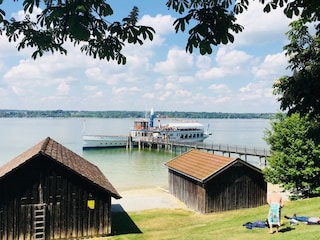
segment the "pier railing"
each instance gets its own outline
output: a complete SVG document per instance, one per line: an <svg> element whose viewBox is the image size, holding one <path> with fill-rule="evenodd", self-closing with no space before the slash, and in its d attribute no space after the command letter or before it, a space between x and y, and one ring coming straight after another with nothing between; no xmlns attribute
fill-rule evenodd
<svg viewBox="0 0 320 240"><path fill-rule="evenodd" d="M189 148L200 149L208 151L216 151L224 153L235 154L249 156L254 156L262 158L266 158L270 156L271 156L270 150L263 148L249 147L233 145L219 144L210 143L202 142L195 142L179 141L175 141L168 139L157 138L149 137L142 137L144 138L140 138L139 142L143 143L152 144L157 144L170 145L176 147L184 147Z"/></svg>

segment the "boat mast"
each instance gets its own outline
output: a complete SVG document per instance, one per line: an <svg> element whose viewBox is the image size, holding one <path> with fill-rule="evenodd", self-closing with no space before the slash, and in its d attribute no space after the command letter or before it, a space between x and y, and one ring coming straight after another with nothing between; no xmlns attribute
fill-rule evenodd
<svg viewBox="0 0 320 240"><path fill-rule="evenodd" d="M154 127L154 113L153 108L151 108L149 122L149 126L150 128Z"/></svg>

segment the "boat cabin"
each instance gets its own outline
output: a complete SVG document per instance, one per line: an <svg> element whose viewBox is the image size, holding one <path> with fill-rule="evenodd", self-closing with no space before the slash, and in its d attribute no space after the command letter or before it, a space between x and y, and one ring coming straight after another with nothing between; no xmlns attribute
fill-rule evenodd
<svg viewBox="0 0 320 240"><path fill-rule="evenodd" d="M134 121L134 125L133 129L136 130L148 130L149 128L149 122L146 120L136 120Z"/></svg>

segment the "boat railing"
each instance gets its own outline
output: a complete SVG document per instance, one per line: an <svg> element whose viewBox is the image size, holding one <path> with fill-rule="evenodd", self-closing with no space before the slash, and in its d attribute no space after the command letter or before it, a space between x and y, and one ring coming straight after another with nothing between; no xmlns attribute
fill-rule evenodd
<svg viewBox="0 0 320 240"><path fill-rule="evenodd" d="M81 137L85 138L88 137L95 137L106 138L111 137L120 138L118 137L124 138L128 138L128 135L111 135L95 134L85 134Z"/></svg>

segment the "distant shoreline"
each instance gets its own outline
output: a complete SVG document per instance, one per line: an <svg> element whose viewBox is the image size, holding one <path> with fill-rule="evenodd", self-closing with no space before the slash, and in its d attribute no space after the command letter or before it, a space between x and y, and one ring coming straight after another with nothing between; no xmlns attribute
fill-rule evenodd
<svg viewBox="0 0 320 240"><path fill-rule="evenodd" d="M145 117L146 113L141 111L90 111L56 110L20 110L0 109L0 118L141 118ZM172 111L174 112L166 111L156 111L155 114L157 118L175 118L182 119L180 118L191 119L269 119L276 115L274 113L233 113L211 112L184 112Z"/></svg>

